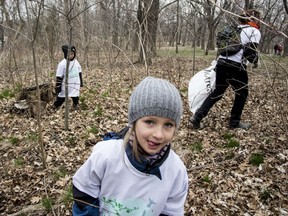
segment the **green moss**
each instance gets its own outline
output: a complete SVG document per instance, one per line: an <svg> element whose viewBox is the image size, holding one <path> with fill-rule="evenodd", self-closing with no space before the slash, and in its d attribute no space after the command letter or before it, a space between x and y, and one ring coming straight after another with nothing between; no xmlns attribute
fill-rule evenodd
<svg viewBox="0 0 288 216"><path fill-rule="evenodd" d="M24 164L24 158L22 157L18 157L20 158L15 158L14 160L14 164L17 166L23 166Z"/></svg>
<svg viewBox="0 0 288 216"><path fill-rule="evenodd" d="M10 137L9 139L10 143L14 145L18 145L21 141L19 138L15 137Z"/></svg>
<svg viewBox="0 0 288 216"><path fill-rule="evenodd" d="M190 147L192 151L200 152L203 148L203 146L201 142L197 142L193 144L190 146Z"/></svg>
<svg viewBox="0 0 288 216"><path fill-rule="evenodd" d="M99 131L97 127L93 126L89 129L89 131L87 132L94 134L98 134Z"/></svg>
<svg viewBox="0 0 288 216"><path fill-rule="evenodd" d="M51 211L53 204L53 200L52 199L48 197L44 197L42 200L42 205L45 209L45 210L49 212L50 211Z"/></svg>
<svg viewBox="0 0 288 216"><path fill-rule="evenodd" d="M66 191L63 198L63 201L66 206L70 206L72 204L73 200L73 192L71 184Z"/></svg>
<svg viewBox="0 0 288 216"><path fill-rule="evenodd" d="M258 153L253 153L255 154L252 154L249 160L249 163L255 166L258 166L262 163L264 163L264 157L263 155Z"/></svg>
<svg viewBox="0 0 288 216"><path fill-rule="evenodd" d="M226 132L223 136L224 139L227 140L234 138L233 137L233 135L228 132Z"/></svg>
<svg viewBox="0 0 288 216"><path fill-rule="evenodd" d="M208 175L205 175L202 179L203 182L210 183L211 181L211 180Z"/></svg>
<svg viewBox="0 0 288 216"><path fill-rule="evenodd" d="M93 114L96 116L102 116L103 112L103 108L99 105L100 106L97 106L94 110Z"/></svg>
<svg viewBox="0 0 288 216"><path fill-rule="evenodd" d="M7 99L11 98L15 96L15 94L12 90L8 89L5 89L1 91L0 94L0 99Z"/></svg>
<svg viewBox="0 0 288 216"><path fill-rule="evenodd" d="M55 179L58 180L61 178L65 177L67 174L67 170L64 168L59 168L54 174Z"/></svg>
<svg viewBox="0 0 288 216"><path fill-rule="evenodd" d="M240 145L239 141L236 140L232 138L228 140L227 141L225 145L226 148L233 148L241 146Z"/></svg>

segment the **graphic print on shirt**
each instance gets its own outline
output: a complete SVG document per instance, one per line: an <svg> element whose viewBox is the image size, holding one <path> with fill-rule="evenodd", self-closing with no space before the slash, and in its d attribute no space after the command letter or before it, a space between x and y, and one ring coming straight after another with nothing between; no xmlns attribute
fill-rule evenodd
<svg viewBox="0 0 288 216"><path fill-rule="evenodd" d="M73 78L79 76L79 72L78 72L77 68L72 67L69 72L69 78Z"/></svg>
<svg viewBox="0 0 288 216"><path fill-rule="evenodd" d="M150 198L149 197L149 202L147 205L143 200L139 199L124 200L122 203L117 200L113 198L111 198L103 197L101 200L103 204L102 210L102 214L100 215L110 216L114 215L129 216L135 215L144 216L153 216L153 210L152 208L154 204L157 204Z"/></svg>

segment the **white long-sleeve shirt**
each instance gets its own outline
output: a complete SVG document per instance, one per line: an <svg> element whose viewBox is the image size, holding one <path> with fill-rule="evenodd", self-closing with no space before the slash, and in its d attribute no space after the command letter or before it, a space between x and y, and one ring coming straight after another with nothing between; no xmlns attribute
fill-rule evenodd
<svg viewBox="0 0 288 216"><path fill-rule="evenodd" d="M127 216L125 215L134 216L136 215L155 216L162 214L177 216L184 216L184 205L186 198L188 187L188 180L186 168L177 154L172 149L163 164L159 167L162 177L162 181L155 175L148 175L139 171L131 164L122 144L124 140L109 140L97 143L91 155L85 163L80 168L73 177L73 185L81 191L95 198L99 198L100 204L100 215L116 215Z"/></svg>
<svg viewBox="0 0 288 216"><path fill-rule="evenodd" d="M68 79L68 96L71 97L79 97L80 87L80 80L79 73L83 72L82 71L82 69L79 63L75 58L72 62L71 60L69 64ZM59 77L63 78L62 86L61 87L61 91L58 96L61 97L65 97L65 77L67 60L65 59L63 59L58 65L57 69L56 76Z"/></svg>
<svg viewBox="0 0 288 216"><path fill-rule="evenodd" d="M240 28L242 28L242 30L240 34L241 44L244 45L248 44L249 43L255 43L259 44L261 38L261 34L259 30L256 28L249 25L239 25ZM221 56L220 54L219 58L221 58L231 60L235 62L241 63L243 58L243 50L242 48L239 52L233 55L227 57L225 56Z"/></svg>

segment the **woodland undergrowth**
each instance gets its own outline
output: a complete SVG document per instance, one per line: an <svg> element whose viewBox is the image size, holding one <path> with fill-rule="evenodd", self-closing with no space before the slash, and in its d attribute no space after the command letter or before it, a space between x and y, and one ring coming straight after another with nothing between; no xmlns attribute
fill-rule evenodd
<svg viewBox="0 0 288 216"><path fill-rule="evenodd" d="M183 99L184 113L179 131L173 143L173 147L183 160L187 167L189 175L189 191L185 207L185 215L288 215L288 182L287 178L288 164L287 132L288 128L288 88L287 59L273 58L262 60L258 68L249 67L249 97L242 116L243 120L252 123L252 128L246 131L241 129L229 130L228 125L228 119L234 96L232 90L228 89L223 97L210 111L207 117L203 120L204 128L200 130L193 130L189 124L188 120L191 115L188 104L188 84L193 74L192 61L187 58L156 58L148 71L141 65L115 64L111 67L100 65L83 69L84 86L81 90L80 101L80 111L70 111L69 116L69 130L64 130L64 107L53 113L50 108L52 101L42 116L43 136L46 154L47 169L43 170L37 131L37 120L24 114L10 112L17 97L17 91L7 81L7 76L1 80L0 87L1 94L0 105L0 162L0 215L71 215L72 196L71 187L71 179L76 170L80 167L90 154L92 146L101 140L101 135L109 131L118 131L127 125L127 114L128 100L133 87L143 78L148 75L168 79L179 88ZM205 58L196 58L195 72L210 66L211 59ZM53 81L53 72L49 79Z"/></svg>

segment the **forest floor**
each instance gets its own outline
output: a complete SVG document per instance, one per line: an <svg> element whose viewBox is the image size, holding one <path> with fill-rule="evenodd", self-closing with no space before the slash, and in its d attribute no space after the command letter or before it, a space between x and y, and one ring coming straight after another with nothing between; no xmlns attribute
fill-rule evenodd
<svg viewBox="0 0 288 216"><path fill-rule="evenodd" d="M184 113L178 134L173 143L173 147L183 160L187 167L189 175L189 191L185 208L186 215L288 215L288 147L287 135L288 103L287 73L281 69L288 68L285 61L281 61L281 66L270 61L268 65L263 63L256 69L249 67L250 94L242 116L243 120L252 123L252 128L248 130L235 129L231 130L227 127L230 110L233 102L233 93L230 88L221 99L210 111L207 117L203 120L204 128L200 130L192 130L187 120L191 115L188 105L188 85L192 75L192 60L187 58L157 58L147 73L144 67L137 65L132 68L124 64L115 65L111 68L102 67L84 72L84 86L81 91L80 111L70 111L69 116L69 130L64 130L64 107L56 112L45 112L42 117L43 139L46 155L47 168L42 170L42 162L41 151L38 141L38 133L37 120L24 113L20 115L10 112L17 96L0 100L0 177L0 215L71 215L71 179L76 170L80 167L90 154L92 146L101 139L101 135L109 131L118 131L126 126L128 101L132 88L145 76L149 75L168 79L180 89L184 103ZM196 72L210 65L211 60L203 58L196 58ZM4 89L7 84L1 83L0 89Z"/></svg>

